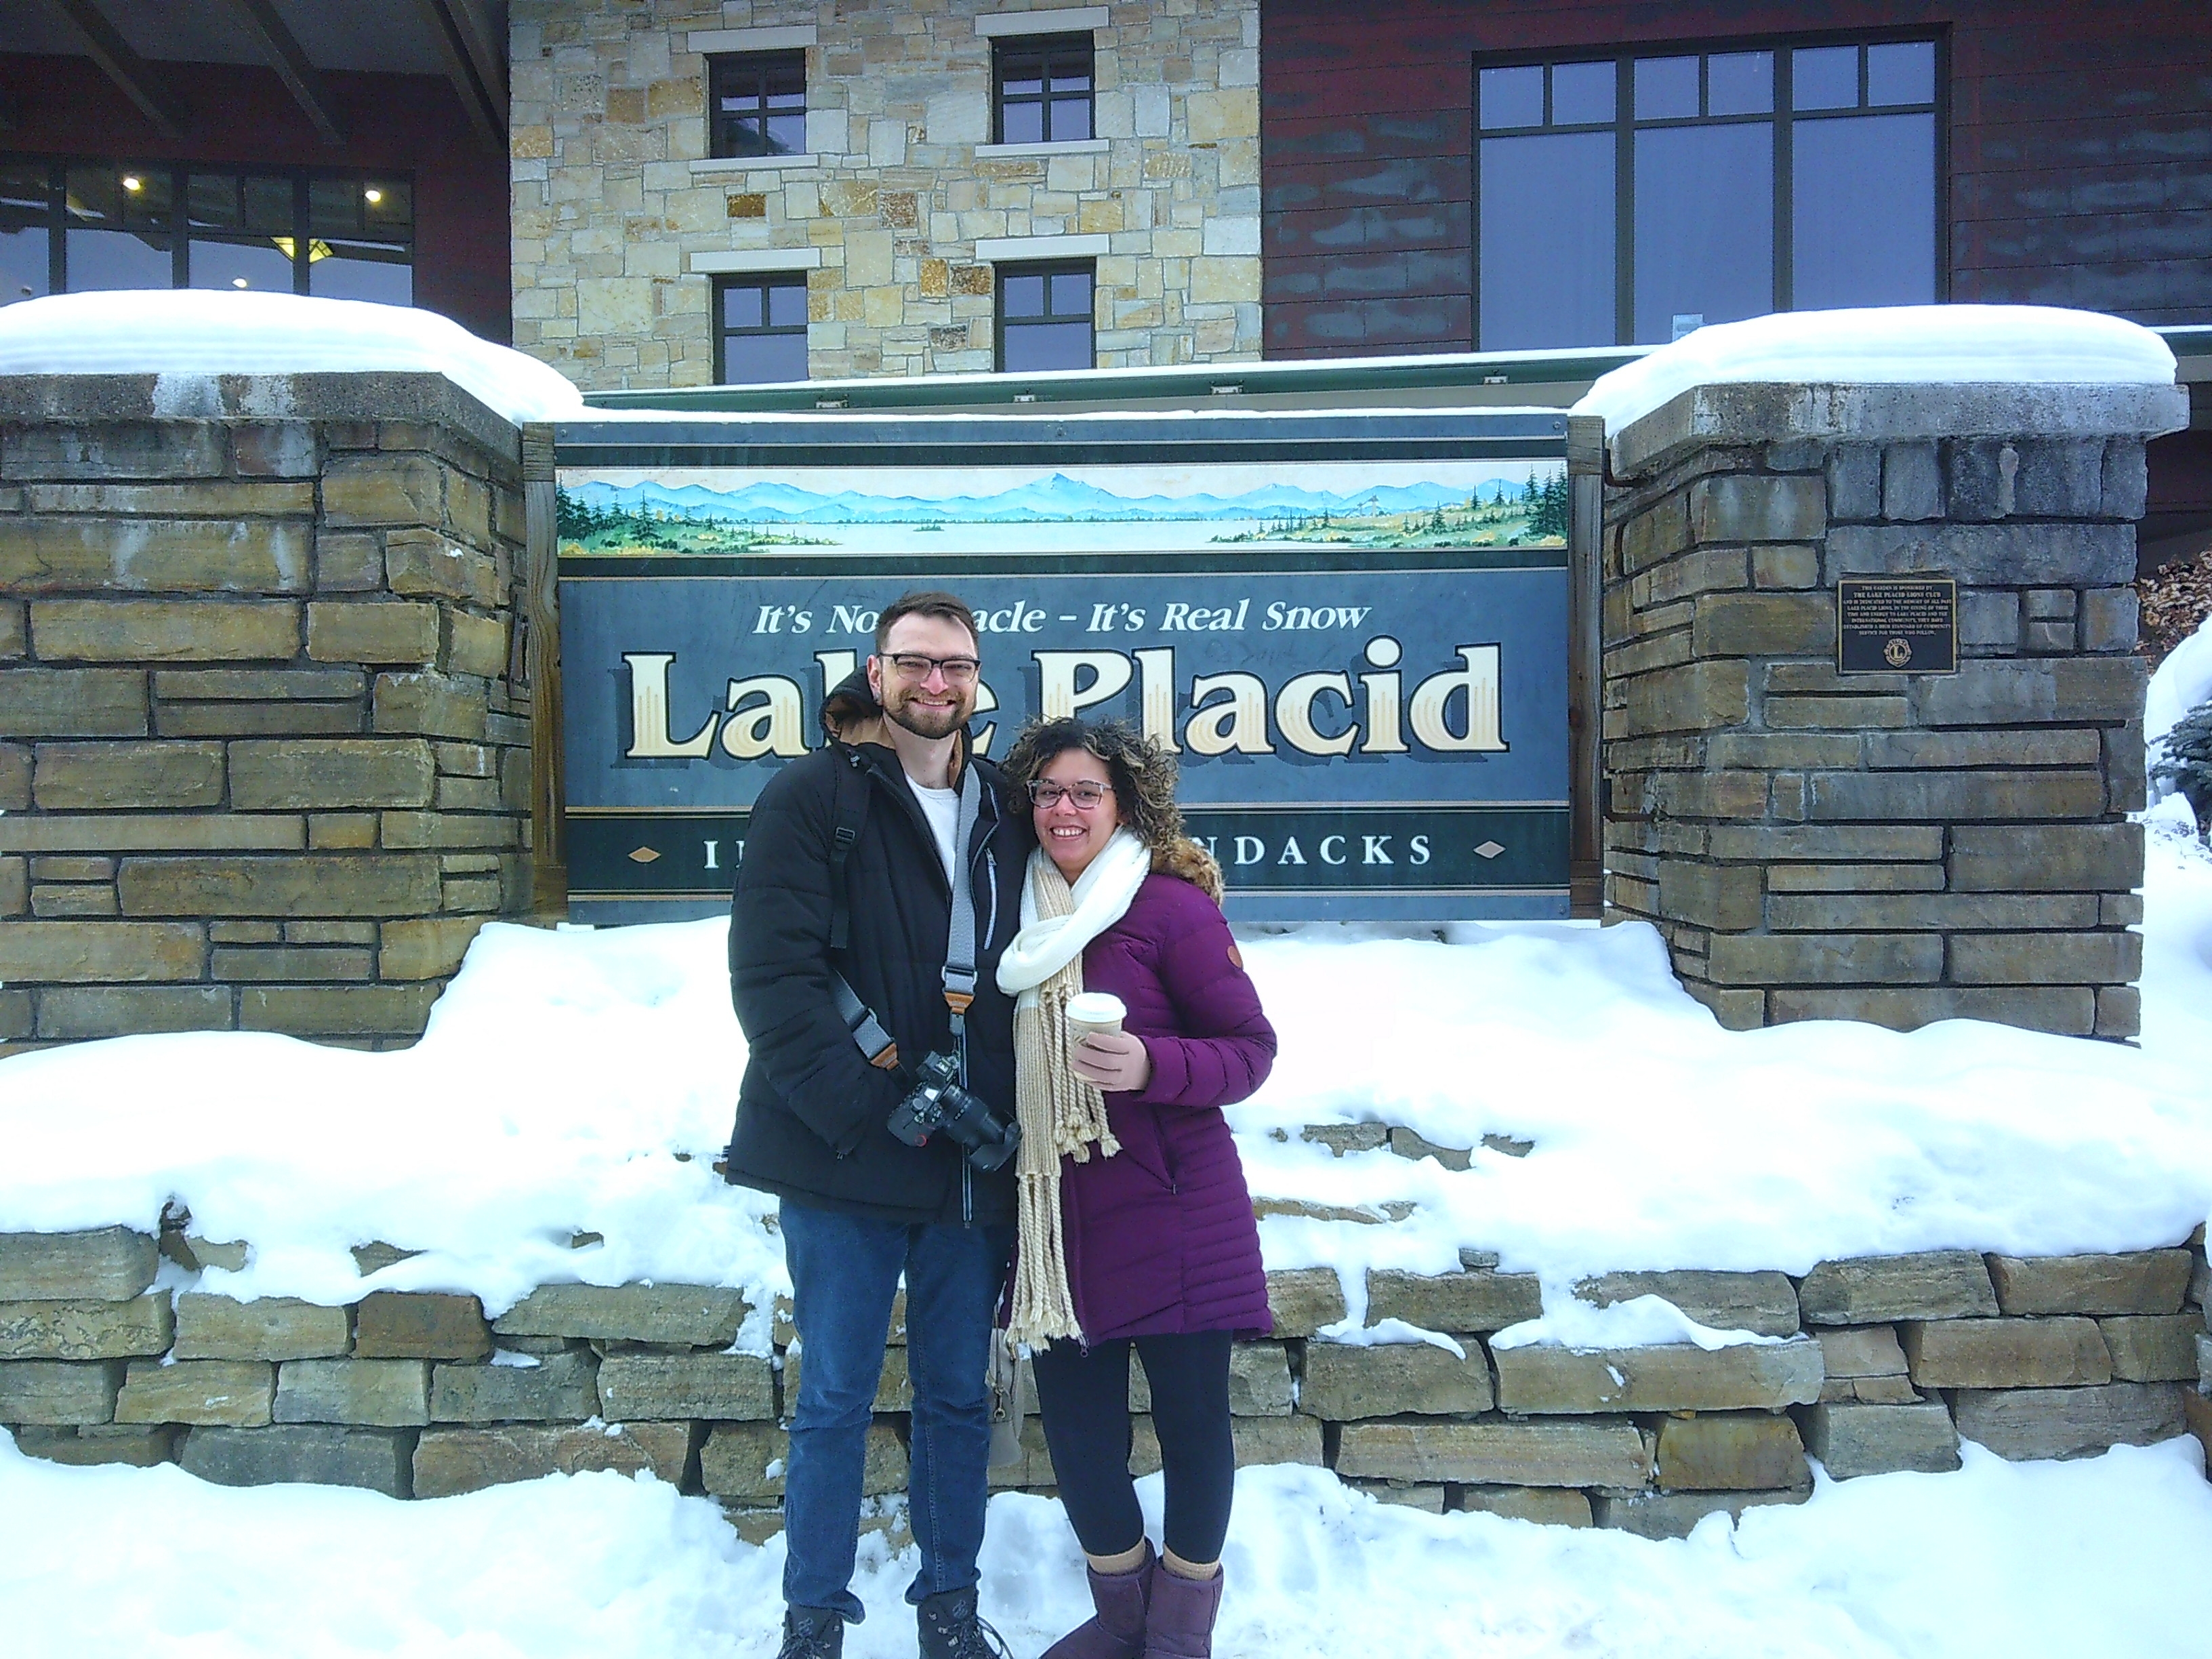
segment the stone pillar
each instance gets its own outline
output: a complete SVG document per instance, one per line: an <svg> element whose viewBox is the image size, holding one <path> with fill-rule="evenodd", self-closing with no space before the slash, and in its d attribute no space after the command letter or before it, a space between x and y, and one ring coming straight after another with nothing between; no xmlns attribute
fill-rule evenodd
<svg viewBox="0 0 2212 1659"><path fill-rule="evenodd" d="M440 375L380 374L250 377L0 377L0 1042L21 1043L185 1030L264 1030L377 1048L410 1042L483 921L529 906L530 728L515 620L522 520L519 432Z"/></svg>
<svg viewBox="0 0 2212 1659"><path fill-rule="evenodd" d="M1608 915L1648 919L1664 933L1681 981L1733 1029L1820 1017L1864 1019L1901 1029L1957 1016L2123 1039L2137 1030L2142 841L2124 815L2143 805L2142 666L2136 644L2134 523L2145 507L2144 439L2186 425L2187 403L2178 389L2142 386L1735 385L1698 387L1611 435L1604 539L1603 664ZM1959 672L1838 674L1838 577L1910 572L1954 576L1959 590Z"/></svg>

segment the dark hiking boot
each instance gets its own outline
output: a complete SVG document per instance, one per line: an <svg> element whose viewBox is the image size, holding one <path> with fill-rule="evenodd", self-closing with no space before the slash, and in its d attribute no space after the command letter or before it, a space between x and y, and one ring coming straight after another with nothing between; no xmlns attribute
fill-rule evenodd
<svg viewBox="0 0 2212 1659"><path fill-rule="evenodd" d="M782 1642L776 1659L841 1659L844 1620L836 1609L791 1607L787 1609Z"/></svg>
<svg viewBox="0 0 2212 1659"><path fill-rule="evenodd" d="M1000 1634L977 1615L977 1590L970 1586L963 1589L944 1591L924 1598L916 1607L921 1659L1012 1659Z"/></svg>
<svg viewBox="0 0 2212 1659"><path fill-rule="evenodd" d="M1139 1659L1144 1649L1147 1607L1158 1562L1148 1551L1145 1562L1136 1569L1123 1574L1102 1575L1086 1566L1086 1575L1097 1615L1047 1649L1041 1659Z"/></svg>
<svg viewBox="0 0 2212 1659"><path fill-rule="evenodd" d="M1182 1577L1161 1565L1154 1574L1146 1627L1144 1659L1210 1659L1212 1636L1224 1589L1224 1575L1218 1571L1207 1580L1195 1580Z"/></svg>

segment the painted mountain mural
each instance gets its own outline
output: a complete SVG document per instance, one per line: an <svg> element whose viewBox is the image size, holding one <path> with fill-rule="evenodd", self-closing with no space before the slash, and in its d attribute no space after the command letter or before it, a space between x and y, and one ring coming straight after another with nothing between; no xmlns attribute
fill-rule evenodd
<svg viewBox="0 0 2212 1659"><path fill-rule="evenodd" d="M958 493L958 477L888 471L880 489L810 489L793 479L735 474L719 486L677 475L617 483L579 474L563 475L558 497L561 544L569 554L728 554L793 546L927 548L928 535L951 530L993 545L1036 542L1030 527L1087 525L1089 544L1164 548L1224 542L1325 542L1376 547L1550 544L1564 538L1566 487L1560 463L1437 465L1438 478L1369 483L1347 467L1304 469L1340 477L1187 494L1121 493L1061 471L989 492Z"/></svg>

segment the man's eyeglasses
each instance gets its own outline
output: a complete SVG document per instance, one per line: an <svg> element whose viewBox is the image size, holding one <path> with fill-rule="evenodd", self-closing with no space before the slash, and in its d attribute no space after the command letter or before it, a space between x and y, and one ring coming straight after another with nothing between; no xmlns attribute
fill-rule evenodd
<svg viewBox="0 0 2212 1659"><path fill-rule="evenodd" d="M1049 809L1058 805L1064 798L1070 799L1079 810L1089 811L1098 806L1106 795L1112 793L1111 786L1087 780L1068 786L1049 780L1036 780L1030 782L1029 790L1033 804L1040 809Z"/></svg>
<svg viewBox="0 0 2212 1659"><path fill-rule="evenodd" d="M978 659L969 655L939 658L915 653L888 653L883 659L893 665L902 677L926 681L933 669L940 671L946 684L951 685L967 685L975 681L980 665Z"/></svg>

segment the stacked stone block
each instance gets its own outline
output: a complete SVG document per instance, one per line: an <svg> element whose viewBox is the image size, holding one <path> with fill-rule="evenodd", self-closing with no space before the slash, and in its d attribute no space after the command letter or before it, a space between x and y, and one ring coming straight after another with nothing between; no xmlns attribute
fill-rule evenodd
<svg viewBox="0 0 2212 1659"><path fill-rule="evenodd" d="M2125 815L2143 805L2142 665L2135 656L2134 523L2144 509L2144 439L2186 422L2186 404L2172 387L1721 386L1696 388L1612 437L1602 558L1607 901L1614 914L1650 920L1666 935L1681 981L1732 1029L1804 1018L1849 1017L1906 1029L1947 1017L1977 1017L2059 1032L2126 1039L2138 1029L2142 842ZM1838 579L1908 574L1952 575L1959 585L1959 662L1956 674L1838 672Z"/></svg>
<svg viewBox="0 0 2212 1659"><path fill-rule="evenodd" d="M1815 1457L1832 1477L1957 1468L1962 1434L2011 1459L2080 1456L2205 1429L2212 1358L2202 1237L2168 1250L2027 1260L1960 1251L1822 1262L1800 1279L1778 1273L1611 1273L1577 1287L1591 1302L1659 1294L1704 1322L1742 1314L1776 1341L1706 1350L1687 1344L1585 1352L1496 1340L1541 1310L1534 1276L1502 1272L1480 1252L1455 1273L1370 1273L1367 1322L1394 1317L1431 1334L1430 1340L1365 1347L1340 1340L1344 1286L1333 1268L1270 1273L1274 1334L1234 1349L1230 1395L1238 1464L1315 1464L1389 1503L1678 1537L1708 1515L1807 1498ZM741 1291L705 1285L543 1286L495 1321L470 1296L374 1291L349 1308L154 1290L155 1239L112 1227L90 1233L0 1235L0 1418L26 1452L69 1463L169 1462L224 1485L313 1480L429 1498L561 1472L644 1472L718 1499L740 1534L757 1542L780 1529L787 1422L805 1360L783 1305L765 1310L771 1354L732 1352L757 1317ZM870 1522L896 1533L908 1471L906 1331L899 1306L866 1447ZM992 1469L994 1488L1050 1494L1057 1484L1038 1424L1030 1419L1018 1462ZM1141 1368L1132 1372L1133 1472L1160 1468ZM162 1250L189 1264L186 1241L165 1234Z"/></svg>
<svg viewBox="0 0 2212 1659"><path fill-rule="evenodd" d="M410 1041L483 920L528 906L529 717L515 629L521 515L519 434L440 376L379 374L190 380L94 376L0 378L0 1042L40 1043L138 1032L244 1029L383 1046Z"/></svg>
<svg viewBox="0 0 2212 1659"><path fill-rule="evenodd" d="M1031 243L1017 258L1095 257L1095 359L1100 368L1258 359L1260 353L1258 7L1249 0L1068 21L1096 43L1095 139L1043 145L991 144L991 42L978 17L1020 9L976 0L925 0L895 7L840 7L808 0L660 0L610 11L532 0L512 9L514 343L589 389L700 386L713 380L712 275L695 261L807 271L811 378L980 371L994 368L993 249L1000 239L1067 239L1061 256ZM708 158L705 61L692 33L808 29L806 153L793 165Z"/></svg>

